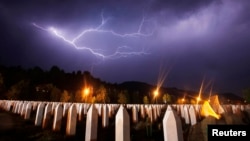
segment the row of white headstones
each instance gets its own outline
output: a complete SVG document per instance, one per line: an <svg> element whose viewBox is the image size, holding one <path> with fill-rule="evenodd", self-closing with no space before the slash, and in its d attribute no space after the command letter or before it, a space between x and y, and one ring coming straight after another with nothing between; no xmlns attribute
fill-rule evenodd
<svg viewBox="0 0 250 141"><path fill-rule="evenodd" d="M50 120L53 120L52 131L61 131L62 119L63 117L67 116L66 131L66 135L70 136L74 136L76 133L76 129L77 121L83 120L83 117L86 116L86 120L85 141L97 140L98 116L100 116L102 120L102 126L105 127L109 126L109 118L115 116L115 141L130 141L130 117L127 111L128 108L132 111L131 122L137 123L139 119L139 115L142 118L148 117L152 123L158 119L164 113L162 122L164 141L183 141L183 135L181 118L186 123L184 124L195 125L200 117L200 110L202 105L178 104L173 104L169 105L163 104L128 104L124 105L120 104L100 104L78 103L45 102L33 101L24 101L4 100L0 100L0 108L20 115L25 119L30 119L31 112L34 111L36 112L34 124L37 126L42 126L43 129L49 126ZM239 110L243 111L247 108L250 109L249 105L222 105L226 112L230 112L235 113Z"/></svg>

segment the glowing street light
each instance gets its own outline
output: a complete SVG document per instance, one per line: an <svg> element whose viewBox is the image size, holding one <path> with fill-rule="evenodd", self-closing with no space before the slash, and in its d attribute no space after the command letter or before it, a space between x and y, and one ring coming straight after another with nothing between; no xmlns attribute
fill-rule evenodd
<svg viewBox="0 0 250 141"><path fill-rule="evenodd" d="M197 105L201 100L200 96L199 95L196 99L197 101Z"/></svg>
<svg viewBox="0 0 250 141"><path fill-rule="evenodd" d="M159 93L158 90L155 90L154 93L154 97L157 97Z"/></svg>
<svg viewBox="0 0 250 141"><path fill-rule="evenodd" d="M86 102L86 98L89 94L90 93L90 89L88 88L84 88L83 91L83 96L84 102Z"/></svg>
<svg viewBox="0 0 250 141"><path fill-rule="evenodd" d="M159 94L159 90L157 89L153 92L156 103L157 105L157 97Z"/></svg>
<svg viewBox="0 0 250 141"><path fill-rule="evenodd" d="M165 80L168 74L168 72L165 72L165 68L160 68L159 76L158 77L156 89L153 91L153 94L156 102L157 104L157 97L159 94L159 90L163 84L163 83Z"/></svg>
<svg viewBox="0 0 250 141"><path fill-rule="evenodd" d="M84 91L84 96L87 96L88 95L90 91L89 88L85 88Z"/></svg>
<svg viewBox="0 0 250 141"><path fill-rule="evenodd" d="M201 96L203 87L204 79L201 84L200 90L197 98L196 97L197 103L198 105L200 100L201 102Z"/></svg>
<svg viewBox="0 0 250 141"><path fill-rule="evenodd" d="M182 103L186 102L185 101L186 94L184 94L183 98L181 100Z"/></svg>
<svg viewBox="0 0 250 141"><path fill-rule="evenodd" d="M182 98L181 102L182 101L183 104L185 102L185 98Z"/></svg>

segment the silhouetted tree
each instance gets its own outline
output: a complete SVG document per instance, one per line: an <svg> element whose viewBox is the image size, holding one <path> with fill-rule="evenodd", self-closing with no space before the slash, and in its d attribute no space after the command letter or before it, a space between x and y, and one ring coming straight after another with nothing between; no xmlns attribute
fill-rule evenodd
<svg viewBox="0 0 250 141"><path fill-rule="evenodd" d="M65 87L66 87L68 83L67 82L65 79L65 75L64 71L59 69L60 68L56 66L52 66L49 73L49 78L51 83L61 89L65 89Z"/></svg>
<svg viewBox="0 0 250 141"><path fill-rule="evenodd" d="M149 101L148 96L144 96L143 99L143 103L145 104L149 104Z"/></svg>
<svg viewBox="0 0 250 141"><path fill-rule="evenodd" d="M23 99L28 99L26 95L27 93L29 94L27 90L29 85L29 82L25 80L22 80L20 81L14 85L12 86L11 87L7 92L6 95L7 99L16 99L14 100Z"/></svg>
<svg viewBox="0 0 250 141"><path fill-rule="evenodd" d="M60 101L61 96L61 92L62 93L60 89L55 86L51 85L53 84L47 84L51 86L50 99L52 101Z"/></svg>
<svg viewBox="0 0 250 141"><path fill-rule="evenodd" d="M42 84L47 82L48 81L47 78L46 74L41 68L36 66L37 67L35 67L32 69L28 70L28 73L29 77L33 84L37 85L38 84Z"/></svg>
<svg viewBox="0 0 250 141"><path fill-rule="evenodd" d="M91 99L90 103L96 103L96 96L92 96L94 97L91 97Z"/></svg>
<svg viewBox="0 0 250 141"><path fill-rule="evenodd" d="M13 86L7 91L5 95L6 95L6 98L10 100L18 100L19 99L20 91L21 90L17 89L17 86L13 85L15 86Z"/></svg>
<svg viewBox="0 0 250 141"><path fill-rule="evenodd" d="M97 89L96 94L96 102L104 103L109 102L109 97L108 97L106 88L102 85Z"/></svg>
<svg viewBox="0 0 250 141"><path fill-rule="evenodd" d="M82 90L77 90L75 94L75 98L74 101L77 102L83 102L84 98L83 100L83 94Z"/></svg>
<svg viewBox="0 0 250 141"><path fill-rule="evenodd" d="M128 100L126 96L127 91L120 91L118 95L118 99L117 102L121 104L125 104L128 103Z"/></svg>
<svg viewBox="0 0 250 141"><path fill-rule="evenodd" d="M63 102L69 102L71 98L71 97L67 90L64 90L61 96L60 101Z"/></svg>
<svg viewBox="0 0 250 141"><path fill-rule="evenodd" d="M166 104L167 103L171 103L172 102L171 95L170 95L167 93L165 93L162 98L163 102Z"/></svg>

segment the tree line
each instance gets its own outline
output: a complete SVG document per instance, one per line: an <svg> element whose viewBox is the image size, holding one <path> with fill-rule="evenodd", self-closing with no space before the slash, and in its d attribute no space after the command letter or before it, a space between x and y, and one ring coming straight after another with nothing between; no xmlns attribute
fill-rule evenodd
<svg viewBox="0 0 250 141"><path fill-rule="evenodd" d="M12 67L0 66L0 99L17 100L49 101L74 102L101 103L154 103L147 94L141 94L137 91L132 93L126 89L121 87L117 84L110 83L103 81L98 78L93 77L90 72L86 71L74 71L70 73L65 72L57 66L52 66L50 70L45 71L39 67L35 67L28 69L24 69L20 66ZM166 103L171 101L170 95L166 94L158 101Z"/></svg>
<svg viewBox="0 0 250 141"><path fill-rule="evenodd" d="M160 95L156 97L152 94L152 90L156 87L148 85L144 85L141 87L133 83L129 84L133 86L132 90L125 86L125 87L120 84L106 82L92 76L90 72L86 71L74 71L70 73L65 72L57 66L52 66L47 72L39 67L35 67L28 69L24 69L20 66L12 67L0 66L0 99L17 100L49 101L74 102L99 103L120 103L124 104L129 103L137 104L168 103L196 103L196 99L192 98L185 98L185 102L182 96L188 92L174 89L163 89ZM246 88L248 89L243 90L243 95L246 102L250 103L250 88Z"/></svg>

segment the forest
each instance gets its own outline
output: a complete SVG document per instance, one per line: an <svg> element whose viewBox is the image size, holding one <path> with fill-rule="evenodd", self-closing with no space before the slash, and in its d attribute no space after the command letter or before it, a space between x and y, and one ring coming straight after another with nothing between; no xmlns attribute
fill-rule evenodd
<svg viewBox="0 0 250 141"><path fill-rule="evenodd" d="M157 87L143 82L124 82L120 84L114 83L105 82L99 78L95 78L90 72L86 71L75 71L68 73L61 69L57 66L52 66L50 70L46 71L37 66L29 69L25 69L20 66L12 67L1 66L0 67L0 99L15 100L43 101L68 102L102 103L141 104L175 103L196 103L195 97L198 93L194 91L190 91L182 90L175 88L159 88L159 94L155 95L154 91ZM232 94L226 94L228 98L223 98L221 97L223 101L229 102L229 95L231 96L230 101L235 100L240 101L244 100ZM245 90L246 96L246 100L249 96L248 91Z"/></svg>
<svg viewBox="0 0 250 141"><path fill-rule="evenodd" d="M30 69L24 69L20 66L12 67L0 66L0 99L17 100L49 101L74 102L101 103L137 103L172 102L170 94L161 95L163 96L157 101L151 97L149 91L153 90L154 86L144 84L143 88L130 90L129 88L123 87L127 84L114 84L103 81L101 79L93 77L90 72L86 71L83 72L79 70L79 71L68 73L56 66L52 66L49 71L45 71L39 67L35 67ZM146 93L141 93L144 91Z"/></svg>

